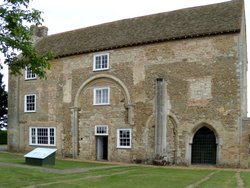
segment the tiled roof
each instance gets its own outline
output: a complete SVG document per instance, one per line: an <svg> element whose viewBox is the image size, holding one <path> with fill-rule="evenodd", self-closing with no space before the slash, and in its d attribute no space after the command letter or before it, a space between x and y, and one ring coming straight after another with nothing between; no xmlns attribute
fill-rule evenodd
<svg viewBox="0 0 250 188"><path fill-rule="evenodd" d="M157 42L171 40L183 39L185 38L196 37L226 33L239 32L241 27L242 5L241 0L233 0L227 2L197 7L189 8L168 12L139 17L117 21L80 29L48 36L44 38L37 43L36 47L40 52L51 51L58 57L68 56L76 54L101 51L111 49Z"/></svg>

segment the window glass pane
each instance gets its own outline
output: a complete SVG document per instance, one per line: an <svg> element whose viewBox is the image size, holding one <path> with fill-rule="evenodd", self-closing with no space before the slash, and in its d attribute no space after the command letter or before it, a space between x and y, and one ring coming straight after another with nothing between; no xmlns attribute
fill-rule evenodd
<svg viewBox="0 0 250 188"><path fill-rule="evenodd" d="M94 89L95 93L94 91L95 97L95 103L93 104L108 104L109 102L109 90L108 88L104 88L102 89Z"/></svg>
<svg viewBox="0 0 250 188"><path fill-rule="evenodd" d="M108 103L108 89L103 89L102 92L102 103Z"/></svg>
<svg viewBox="0 0 250 188"><path fill-rule="evenodd" d="M131 147L131 140L130 135L131 137L131 130L129 129L125 129L127 130L119 130L119 136L118 134L119 140L119 145L117 145L121 147L125 147L127 148Z"/></svg>
<svg viewBox="0 0 250 188"><path fill-rule="evenodd" d="M101 56L96 56L95 62L96 61L95 63L96 67L94 68L99 69L101 69Z"/></svg>
<svg viewBox="0 0 250 188"><path fill-rule="evenodd" d="M107 55L103 55L102 58L102 67L103 69L107 68Z"/></svg>
<svg viewBox="0 0 250 188"><path fill-rule="evenodd" d="M36 129L32 128L31 131L31 143L34 144L36 143Z"/></svg>
<svg viewBox="0 0 250 188"><path fill-rule="evenodd" d="M36 74L32 72L31 68L26 68L26 77L27 79L36 78Z"/></svg>
<svg viewBox="0 0 250 188"><path fill-rule="evenodd" d="M105 125L98 125L96 126L96 130L95 134L98 135L108 135L108 127Z"/></svg>
<svg viewBox="0 0 250 188"><path fill-rule="evenodd" d="M35 95L26 95L26 111L35 111Z"/></svg>
<svg viewBox="0 0 250 188"><path fill-rule="evenodd" d="M32 144L41 145L55 145L55 128L32 128L30 129L31 133L31 139L30 143Z"/></svg>
<svg viewBox="0 0 250 188"><path fill-rule="evenodd" d="M130 134L128 130L121 130L120 133L120 139L121 143L120 141L121 146L129 146L130 144L130 137L129 139L130 135Z"/></svg>
<svg viewBox="0 0 250 188"><path fill-rule="evenodd" d="M52 144L53 146L54 142L54 129L52 128L50 128L50 144Z"/></svg>
<svg viewBox="0 0 250 188"><path fill-rule="evenodd" d="M38 144L48 144L48 129L46 128L38 128L37 130L37 134Z"/></svg>
<svg viewBox="0 0 250 188"><path fill-rule="evenodd" d="M96 104L100 104L101 102L101 90L96 90Z"/></svg>

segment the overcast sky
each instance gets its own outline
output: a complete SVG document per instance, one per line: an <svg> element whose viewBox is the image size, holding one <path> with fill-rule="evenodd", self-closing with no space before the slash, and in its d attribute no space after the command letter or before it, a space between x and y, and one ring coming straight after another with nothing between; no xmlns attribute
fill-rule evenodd
<svg viewBox="0 0 250 188"><path fill-rule="evenodd" d="M164 12L183 8L203 5L228 1L226 0L142 0L76 0L33 0L30 5L34 8L43 11L42 17L45 19L43 25L49 27L49 34L53 34L85 27L107 22L140 16L162 12ZM247 11L246 12L247 34L250 38L250 11ZM250 0L245 0L245 9L250 10ZM7 85L7 69L3 70L5 77L5 82ZM249 106L248 111L250 111L250 90L248 99L249 99ZM248 81L249 89L250 87L250 76ZM248 47L250 47L250 39L248 42ZM250 48L247 53L250 54Z"/></svg>

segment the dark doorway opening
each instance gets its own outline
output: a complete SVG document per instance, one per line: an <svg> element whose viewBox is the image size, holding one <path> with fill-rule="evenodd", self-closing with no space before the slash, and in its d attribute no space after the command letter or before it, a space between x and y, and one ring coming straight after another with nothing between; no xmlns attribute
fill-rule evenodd
<svg viewBox="0 0 250 188"><path fill-rule="evenodd" d="M198 130L195 134L193 139L192 150L191 163L194 164L216 164L216 146L217 148L216 142L216 138L213 131L206 127L202 127L202 128Z"/></svg>
<svg viewBox="0 0 250 188"><path fill-rule="evenodd" d="M96 152L97 160L108 160L108 136L97 136L96 139Z"/></svg>

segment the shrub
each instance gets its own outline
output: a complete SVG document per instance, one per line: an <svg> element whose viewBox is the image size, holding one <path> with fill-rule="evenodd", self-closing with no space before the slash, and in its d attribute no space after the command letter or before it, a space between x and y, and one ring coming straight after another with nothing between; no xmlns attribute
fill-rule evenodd
<svg viewBox="0 0 250 188"><path fill-rule="evenodd" d="M1 131L0 129L0 144L7 144L7 131Z"/></svg>

